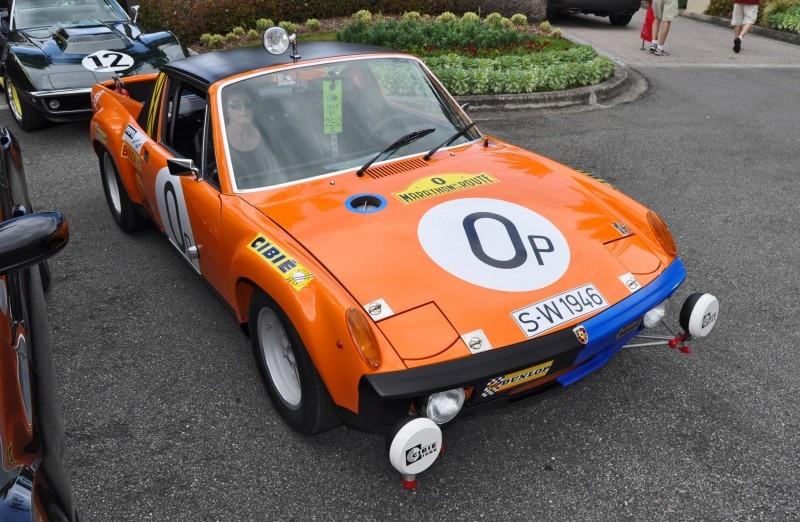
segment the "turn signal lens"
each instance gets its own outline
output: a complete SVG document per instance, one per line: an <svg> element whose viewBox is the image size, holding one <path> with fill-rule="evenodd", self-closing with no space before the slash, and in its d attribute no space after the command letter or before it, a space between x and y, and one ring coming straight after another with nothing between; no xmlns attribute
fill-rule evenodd
<svg viewBox="0 0 800 522"><path fill-rule="evenodd" d="M677 249L673 237L666 224L658 214L652 210L648 212L647 218L652 230L654 231L660 244L666 253L671 256L677 256Z"/></svg>
<svg viewBox="0 0 800 522"><path fill-rule="evenodd" d="M360 310L353 308L349 308L346 313L346 322L352 341L367 364L374 368L378 368L381 363L381 356L379 347L369 321Z"/></svg>

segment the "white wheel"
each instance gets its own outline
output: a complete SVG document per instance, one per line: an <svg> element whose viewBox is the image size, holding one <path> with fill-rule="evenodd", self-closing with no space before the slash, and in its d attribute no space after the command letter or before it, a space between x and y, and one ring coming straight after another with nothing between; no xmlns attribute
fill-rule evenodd
<svg viewBox="0 0 800 522"><path fill-rule="evenodd" d="M283 403L291 410L299 410L302 395L300 377L298 371L295 353L288 335L281 321L275 312L269 308L262 308L258 315L258 336L261 353L268 370L269 377Z"/></svg>
<svg viewBox="0 0 800 522"><path fill-rule="evenodd" d="M110 154L106 153L103 156L103 173L107 188L108 203L118 215L122 213L122 208L120 195L120 191L115 170L116 168L111 158Z"/></svg>

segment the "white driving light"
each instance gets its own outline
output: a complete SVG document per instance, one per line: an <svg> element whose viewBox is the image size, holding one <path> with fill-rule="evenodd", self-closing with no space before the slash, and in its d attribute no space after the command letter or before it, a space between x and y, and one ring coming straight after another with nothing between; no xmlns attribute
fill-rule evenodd
<svg viewBox="0 0 800 522"><path fill-rule="evenodd" d="M52 99L48 102L48 106L53 110L57 110L60 106L60 102L56 99Z"/></svg>
<svg viewBox="0 0 800 522"><path fill-rule="evenodd" d="M459 413L464 403L465 395L463 388L458 388L441 392L435 393L429 396L422 408L422 414L436 423L440 425L450 421Z"/></svg>
<svg viewBox="0 0 800 522"><path fill-rule="evenodd" d="M646 313L643 319L643 323L646 328L652 328L658 325L666 315L668 308L669 300L665 300L660 303L655 307Z"/></svg>
<svg viewBox="0 0 800 522"><path fill-rule="evenodd" d="M694 293L688 297L683 306L680 313L679 320L681 327L693 337L705 337L713 328L719 315L719 303L716 297L710 294L704 293Z"/></svg>
<svg viewBox="0 0 800 522"><path fill-rule="evenodd" d="M263 46L270 54L277 55L284 53L288 48L290 41L289 35L283 28L277 27L273 27L265 31L263 38Z"/></svg>
<svg viewBox="0 0 800 522"><path fill-rule="evenodd" d="M442 432L438 425L431 420L423 417L409 416L397 422L387 435L387 447L391 465L404 476L402 481L405 488L413 490L416 486L416 475L428 469L436 460L442 450Z"/></svg>

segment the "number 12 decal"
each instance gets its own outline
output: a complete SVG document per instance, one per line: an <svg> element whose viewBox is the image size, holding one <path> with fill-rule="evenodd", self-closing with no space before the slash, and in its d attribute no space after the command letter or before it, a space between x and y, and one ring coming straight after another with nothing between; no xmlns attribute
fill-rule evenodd
<svg viewBox="0 0 800 522"><path fill-rule="evenodd" d="M87 69L94 72L119 72L131 68L134 64L134 59L129 55L115 51L106 50L102 50L93 53L85 57L82 61L82 65Z"/></svg>
<svg viewBox="0 0 800 522"><path fill-rule="evenodd" d="M421 245L430 258L448 272L472 284L496 290L520 292L542 288L555 282L566 272L570 261L570 252L568 244L562 233L548 220L530 209L505 201L482 198L466 198L447 202L432 208L422 218L418 227L418 237Z"/></svg>

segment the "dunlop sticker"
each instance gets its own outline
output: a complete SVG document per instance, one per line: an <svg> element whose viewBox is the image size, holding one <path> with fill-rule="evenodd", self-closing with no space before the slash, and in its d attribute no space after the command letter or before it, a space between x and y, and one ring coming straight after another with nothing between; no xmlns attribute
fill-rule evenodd
<svg viewBox="0 0 800 522"><path fill-rule="evenodd" d="M262 234L258 234L247 247L257 254L279 273L281 274L286 282L290 284L298 291L307 285L314 276L304 266L294 259L280 247Z"/></svg>
<svg viewBox="0 0 800 522"><path fill-rule="evenodd" d="M455 173L449 174L441 174L418 179L401 191L392 193L393 196L405 204L409 204L459 191L499 182L499 180L484 172L476 174Z"/></svg>
<svg viewBox="0 0 800 522"><path fill-rule="evenodd" d="M526 382L538 379L547 375L554 361L551 361L510 374L494 378L488 382L481 395L484 398L503 391L509 388L517 386Z"/></svg>

